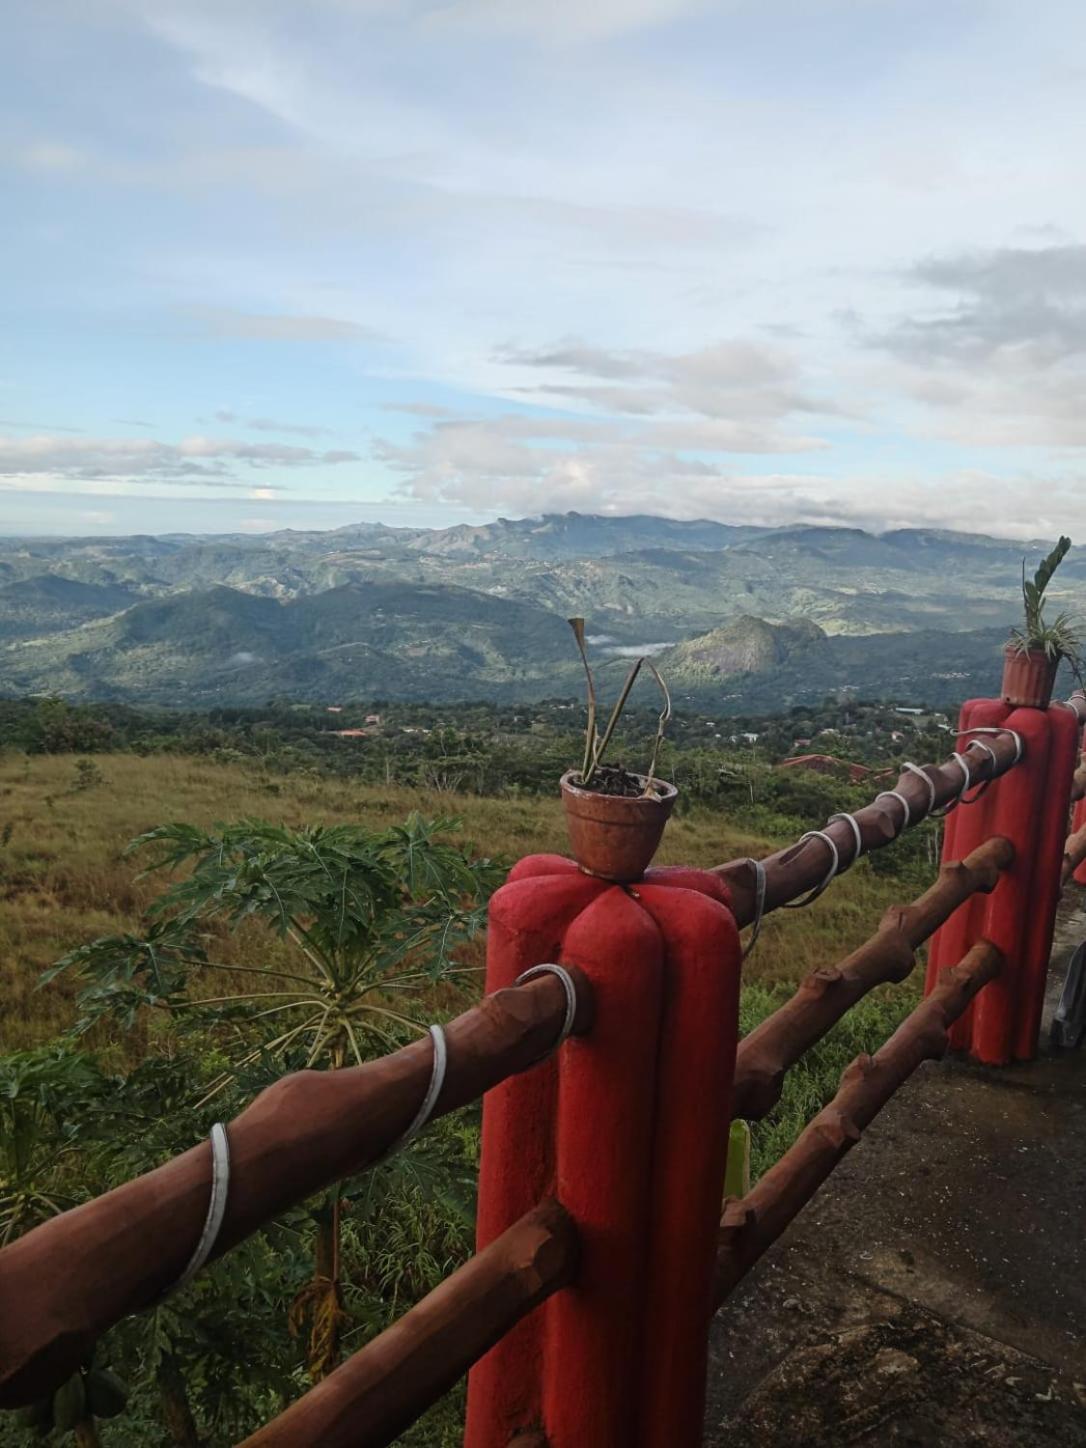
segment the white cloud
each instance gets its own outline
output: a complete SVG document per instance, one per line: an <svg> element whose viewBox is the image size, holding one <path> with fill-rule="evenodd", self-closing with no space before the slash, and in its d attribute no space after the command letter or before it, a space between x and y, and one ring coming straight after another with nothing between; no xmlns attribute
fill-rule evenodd
<svg viewBox="0 0 1086 1448"><path fill-rule="evenodd" d="M891 528L947 528L1011 538L1045 537L1065 530L1086 532L1086 470L1039 475L965 471L919 480L904 473L856 478L847 487L833 474L752 474L702 460L614 445L587 454L501 446L492 439L475 439L473 449L415 460L403 492L418 500L492 509L511 517L570 510L620 515L638 512L683 519L708 518L726 522L773 526L799 522L880 530Z"/></svg>
<svg viewBox="0 0 1086 1448"><path fill-rule="evenodd" d="M27 437L0 436L0 477L22 481L35 475L72 481L151 480L236 487L250 486L238 480L232 464L243 464L251 468L291 468L359 461L357 454L344 450L319 451L303 447L269 443L258 444L193 435L173 444L147 439L75 439L46 433ZM275 488L275 483L264 483L262 487Z"/></svg>
<svg viewBox="0 0 1086 1448"><path fill-rule="evenodd" d="M937 308L929 315L907 317L881 339L886 346L913 360L956 360L971 366L1003 358L1023 361L1032 367L1044 367L1075 355L1086 354L1086 245L1062 245L1045 248L1010 248L928 257L911 267L906 279L921 287L956 296L953 309Z"/></svg>
<svg viewBox="0 0 1086 1448"><path fill-rule="evenodd" d="M882 373L883 385L918 404L916 431L969 448L1075 449L1086 446L1086 411L1081 404L1086 391L1086 246L1060 244L1046 247L984 249L927 256L907 269L902 278L920 299L906 314L867 328L866 342L896 359Z"/></svg>
<svg viewBox="0 0 1086 1448"><path fill-rule="evenodd" d="M794 355L780 346L741 338L716 341L689 352L673 353L645 350L611 351L573 338L535 349L507 346L498 351L497 359L508 367L536 371L553 380L537 382L519 390L545 398L577 400L601 411L636 416L691 413L728 423L773 421L795 413L838 414L842 407L833 399L804 391L802 371ZM789 441L766 434L763 443L737 450L764 451L793 450ZM725 430L721 427L719 448L736 451L738 445L724 440ZM589 380L573 382L564 380L567 374ZM709 442L686 444L693 447L715 446Z"/></svg>

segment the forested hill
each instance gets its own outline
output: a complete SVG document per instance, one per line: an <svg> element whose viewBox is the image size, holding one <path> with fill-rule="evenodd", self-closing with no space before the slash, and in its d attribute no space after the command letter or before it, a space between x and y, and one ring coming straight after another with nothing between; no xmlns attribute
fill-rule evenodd
<svg viewBox="0 0 1086 1448"><path fill-rule="evenodd" d="M858 529L804 526L769 530L711 522L569 514L435 530L359 525L330 532L0 541L0 691L180 704L249 703L276 696L328 702L375 697L514 700L575 692L579 675L563 620L573 613L587 617L596 658L639 650L661 651L677 686L731 710L807 700L844 688L945 702L995 683L1000 638L1018 613L1022 555L1034 558L1044 546L949 532L904 529L876 536ZM1072 552L1052 588L1054 607L1086 611L1086 549Z"/></svg>

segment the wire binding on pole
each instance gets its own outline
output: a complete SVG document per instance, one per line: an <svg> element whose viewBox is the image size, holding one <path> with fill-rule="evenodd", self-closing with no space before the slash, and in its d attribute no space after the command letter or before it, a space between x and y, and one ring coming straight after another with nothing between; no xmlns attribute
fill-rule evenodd
<svg viewBox="0 0 1086 1448"><path fill-rule="evenodd" d="M906 761L903 765L903 769L916 775L924 781L928 789L929 799L927 811L928 815L934 814L936 803L936 786L928 773L924 769L912 762Z"/></svg>
<svg viewBox="0 0 1086 1448"><path fill-rule="evenodd" d="M224 1218L229 1186L230 1162L229 1141L224 1123L215 1123L210 1129L210 1143L212 1155L212 1175L210 1199L203 1229L197 1245L185 1268L169 1290L175 1291L185 1286L206 1264L215 1246Z"/></svg>
<svg viewBox="0 0 1086 1448"><path fill-rule="evenodd" d="M852 814L841 812L830 815L827 826L838 820L846 821L852 827L855 845L853 855L849 861L838 869L837 874L844 874L864 854L862 833L858 822Z"/></svg>
<svg viewBox="0 0 1086 1448"><path fill-rule="evenodd" d="M744 862L752 867L755 878L755 909L752 933L741 955L741 961L745 961L754 948L760 933L765 911L767 880L765 868L763 862L748 856Z"/></svg>
<svg viewBox="0 0 1086 1448"><path fill-rule="evenodd" d="M447 1066L447 1044L443 1027L437 1023L427 1027L433 1043L433 1060L429 1084L421 1105L409 1126L370 1166L382 1163L402 1150L414 1139L427 1123L435 1107L444 1084Z"/></svg>
<svg viewBox="0 0 1086 1448"><path fill-rule="evenodd" d="M955 751L952 756L953 762L957 764L963 773L963 781L956 796L949 800L946 805L937 810L929 809L929 818L942 818L948 815L961 801L964 795L972 787L972 779L968 761L963 753Z"/></svg>
<svg viewBox="0 0 1086 1448"><path fill-rule="evenodd" d="M1016 752L1014 762L1014 766L1021 762L1024 750L1024 742L1021 735L1017 731L1000 726L967 726L958 730L959 736L982 733L996 735L1006 734L1011 736L1015 743Z"/></svg>
<svg viewBox="0 0 1086 1448"><path fill-rule="evenodd" d="M576 1016L577 1004L576 986L568 970L563 966L553 963L542 963L531 968L520 974L513 983L518 987L531 979L546 974L553 974L559 979L563 987L566 999L566 1012L560 1032L554 1043L537 1060L543 1061L559 1050L571 1034Z"/></svg>
<svg viewBox="0 0 1086 1448"><path fill-rule="evenodd" d="M875 798L874 802L876 805L880 799L887 798L894 799L902 806L903 814L901 826L896 832L894 838L900 837L912 824L912 813L909 801L903 794L896 790L887 790L879 793Z"/></svg>
<svg viewBox="0 0 1086 1448"><path fill-rule="evenodd" d="M825 831L817 830L804 833L797 842L795 849L799 850L808 840L819 840L826 844L833 856L830 868L823 880L801 899L783 904L781 908L796 909L805 907L818 898L826 889L839 872L840 864L840 856L836 843Z"/></svg>
<svg viewBox="0 0 1086 1448"><path fill-rule="evenodd" d="M964 793L959 796L959 802L964 805L970 805L978 801L985 793L993 782L995 776L991 775L981 782L972 797L966 798ZM990 758L994 769L998 764L998 758L993 748L983 740L973 739L966 745L966 751L975 747L983 750Z"/></svg>

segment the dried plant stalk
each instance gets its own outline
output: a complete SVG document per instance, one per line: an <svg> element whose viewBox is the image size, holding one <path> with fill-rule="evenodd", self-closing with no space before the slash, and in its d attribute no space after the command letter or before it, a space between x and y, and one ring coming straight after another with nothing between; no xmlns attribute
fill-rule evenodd
<svg viewBox="0 0 1086 1448"><path fill-rule="evenodd" d="M574 635L586 677L587 695L587 713L585 750L581 773L582 784L587 782L588 773L596 755L597 733L597 705L594 679L587 657L585 641L585 620L581 617L572 617L567 620Z"/></svg>

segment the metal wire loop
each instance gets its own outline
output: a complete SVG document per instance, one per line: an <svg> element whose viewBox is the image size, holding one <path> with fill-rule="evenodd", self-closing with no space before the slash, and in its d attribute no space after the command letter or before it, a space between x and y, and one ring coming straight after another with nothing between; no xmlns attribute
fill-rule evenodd
<svg viewBox="0 0 1086 1448"><path fill-rule="evenodd" d="M577 1011L577 1000L576 987L572 977L566 967L553 963L543 963L526 970L517 977L514 984L518 986L533 978L548 974L556 975L563 987L566 999L566 1012L559 1035L553 1044L538 1060L542 1061L557 1051L569 1037L572 1031Z"/></svg>
<svg viewBox="0 0 1086 1448"><path fill-rule="evenodd" d="M763 862L748 856L744 862L752 867L755 878L755 909L752 934L742 951L741 960L745 961L754 948L760 933L765 911L767 880L765 868Z"/></svg>
<svg viewBox="0 0 1086 1448"><path fill-rule="evenodd" d="M969 805L979 801L994 781L995 776L991 775L981 782L972 796L967 799L964 793L959 796L959 802L964 805ZM998 758L993 748L983 740L973 739L966 746L967 751L975 747L984 750L991 760L994 768L998 766Z"/></svg>
<svg viewBox="0 0 1086 1448"><path fill-rule="evenodd" d="M942 818L949 814L961 801L966 792L972 787L972 779L968 761L963 753L955 751L951 757L961 770L963 775L963 781L956 796L949 800L946 805L937 810L933 809L929 810L929 818Z"/></svg>
<svg viewBox="0 0 1086 1448"><path fill-rule="evenodd" d="M904 795L896 790L887 790L879 793L875 798L874 802L876 805L880 799L887 798L894 799L902 806L903 814L902 824L894 836L895 840L912 825L912 815L910 803Z"/></svg>
<svg viewBox="0 0 1086 1448"><path fill-rule="evenodd" d="M906 761L903 765L903 769L916 775L924 781L927 787L929 796L928 808L926 813L930 815L935 812L936 800L936 787L934 782L924 769L912 762Z"/></svg>
<svg viewBox="0 0 1086 1448"><path fill-rule="evenodd" d="M447 1044L443 1027L437 1023L427 1027L433 1043L433 1058L430 1081L424 1098L410 1125L371 1166L388 1159L406 1147L419 1133L427 1123L435 1107L444 1084L447 1066Z"/></svg>
<svg viewBox="0 0 1086 1448"><path fill-rule="evenodd" d="M841 812L830 815L827 825L839 820L846 821L852 828L854 839L854 853L847 863L840 867L837 873L844 874L864 853L861 829L858 822L852 814Z"/></svg>
<svg viewBox="0 0 1086 1448"><path fill-rule="evenodd" d="M820 840L829 848L832 858L831 866L824 879L801 899L783 904L781 908L792 909L802 908L810 904L822 894L840 871L840 856L836 843L825 831L816 830L804 833L797 842L795 849L799 850L808 840Z"/></svg>
<svg viewBox="0 0 1086 1448"><path fill-rule="evenodd" d="M999 726L969 726L959 729L959 736L982 733L996 735L1008 734L1014 739L1016 751L1014 763L1016 765L1021 761L1024 749L1024 742L1021 735L1017 731Z"/></svg>
<svg viewBox="0 0 1086 1448"><path fill-rule="evenodd" d="M203 1229L197 1245L184 1270L169 1290L174 1291L186 1285L205 1265L213 1250L223 1222L229 1189L230 1162L229 1141L224 1123L215 1123L210 1130L210 1142L212 1154L212 1175L210 1199Z"/></svg>

